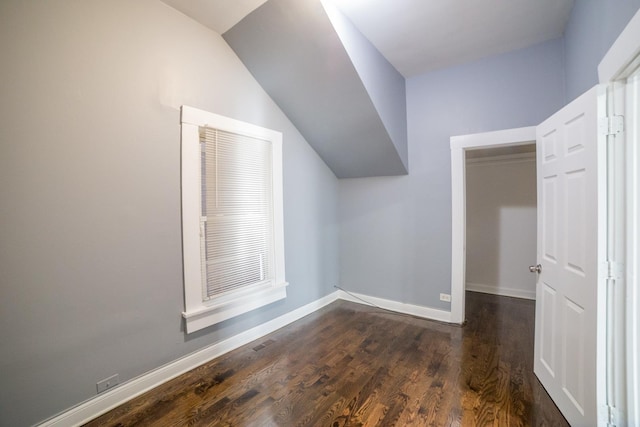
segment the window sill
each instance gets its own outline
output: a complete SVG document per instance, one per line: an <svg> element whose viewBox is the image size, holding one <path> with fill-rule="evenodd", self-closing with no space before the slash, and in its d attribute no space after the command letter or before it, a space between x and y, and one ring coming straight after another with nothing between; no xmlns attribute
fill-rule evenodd
<svg viewBox="0 0 640 427"><path fill-rule="evenodd" d="M248 312L277 301L286 298L286 288L289 284L285 281L284 283L262 290L251 295L244 296L228 300L222 303L213 305L203 305L201 308L181 313L186 322L186 331L188 334L231 318Z"/></svg>

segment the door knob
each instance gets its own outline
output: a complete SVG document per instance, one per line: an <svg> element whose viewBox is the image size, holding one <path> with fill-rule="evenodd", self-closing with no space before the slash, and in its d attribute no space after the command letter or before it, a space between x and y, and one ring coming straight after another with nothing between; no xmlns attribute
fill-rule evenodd
<svg viewBox="0 0 640 427"><path fill-rule="evenodd" d="M534 266L533 265L529 266L529 271L533 273L540 273L542 269L542 266L539 264L538 264Z"/></svg>

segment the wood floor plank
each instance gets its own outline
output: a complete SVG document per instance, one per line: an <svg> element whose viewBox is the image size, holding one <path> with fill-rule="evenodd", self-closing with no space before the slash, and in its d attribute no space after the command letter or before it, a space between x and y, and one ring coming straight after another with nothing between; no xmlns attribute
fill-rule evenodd
<svg viewBox="0 0 640 427"><path fill-rule="evenodd" d="M467 325L460 327L398 314L344 301L338 301L290 325L180 376L90 422L86 426L301 426L353 427L374 426L562 426L568 425L532 372L533 358L534 302L469 292L467 296Z"/></svg>

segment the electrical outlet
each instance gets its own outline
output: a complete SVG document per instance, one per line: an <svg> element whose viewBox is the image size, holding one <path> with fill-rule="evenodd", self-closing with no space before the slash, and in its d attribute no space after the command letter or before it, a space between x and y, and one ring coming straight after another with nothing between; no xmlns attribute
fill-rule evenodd
<svg viewBox="0 0 640 427"><path fill-rule="evenodd" d="M119 382L119 377L118 373L100 381L96 384L97 388L97 393L99 394L112 388L118 384Z"/></svg>
<svg viewBox="0 0 640 427"><path fill-rule="evenodd" d="M449 294L440 293L440 300L443 301L447 302L451 302L451 295Z"/></svg>

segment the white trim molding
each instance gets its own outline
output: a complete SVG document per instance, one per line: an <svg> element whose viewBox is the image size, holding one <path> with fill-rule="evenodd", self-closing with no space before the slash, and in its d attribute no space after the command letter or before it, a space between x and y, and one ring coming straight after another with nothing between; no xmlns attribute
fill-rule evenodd
<svg viewBox="0 0 640 427"><path fill-rule="evenodd" d="M535 126L503 130L491 132L450 137L451 159L452 206L452 262L451 305L450 322L460 324L465 321L465 296L466 242L466 189L465 166L466 150L486 148L523 145L535 142L536 138Z"/></svg>
<svg viewBox="0 0 640 427"><path fill-rule="evenodd" d="M326 296L272 320L190 354L124 383L58 415L40 424L41 427L61 427L78 426L86 423L128 401L174 378L244 345L275 331L322 308L338 299L338 292L334 292Z"/></svg>
<svg viewBox="0 0 640 427"><path fill-rule="evenodd" d="M366 304L365 300L381 308L425 318L442 322L450 322L450 313L446 311L363 295L350 293L339 290L265 323L229 338L199 350L119 385L64 412L38 425L42 427L61 427L80 426L142 394L172 379L227 353L253 341L261 338L310 314L340 299L361 304Z"/></svg>
<svg viewBox="0 0 640 427"><path fill-rule="evenodd" d="M338 298L344 300L361 304L374 306L380 308L404 314L411 315L428 319L447 323L451 323L451 312L429 307L405 303L351 292L347 292L340 290L338 293Z"/></svg>
<svg viewBox="0 0 640 427"><path fill-rule="evenodd" d="M471 291L502 296L525 299L532 300L536 300L536 293L535 289L531 290L518 289L514 288L508 288L500 287L496 285L490 285L466 282L466 290Z"/></svg>
<svg viewBox="0 0 640 427"><path fill-rule="evenodd" d="M535 162L536 160L536 155L534 151L529 153L511 154L505 155L482 157L472 158L466 159L467 166L472 166L476 165L489 166Z"/></svg>
<svg viewBox="0 0 640 427"><path fill-rule="evenodd" d="M606 207L608 212L623 212L622 218L613 214L607 239L615 249L608 260L611 265L620 265L622 270L613 280L612 305L608 309L606 323L623 322L623 326L607 332L607 344L614 357L607 358L607 366L602 370L612 378L604 378L605 383L613 386L613 390L606 390L609 408L605 408L609 413L620 414L620 425L639 425L640 421L640 294L640 220L640 70L640 10L632 18L605 55L598 67L599 83L608 85L610 97L607 114L624 117L623 130L613 137L615 142L610 163L613 167L612 176L617 178L612 183L611 194Z"/></svg>
<svg viewBox="0 0 640 427"><path fill-rule="evenodd" d="M510 146L524 145L535 142L535 125L528 127L517 128L480 133L455 136L450 137L450 144L451 150L458 149L483 149Z"/></svg>

